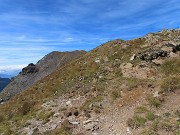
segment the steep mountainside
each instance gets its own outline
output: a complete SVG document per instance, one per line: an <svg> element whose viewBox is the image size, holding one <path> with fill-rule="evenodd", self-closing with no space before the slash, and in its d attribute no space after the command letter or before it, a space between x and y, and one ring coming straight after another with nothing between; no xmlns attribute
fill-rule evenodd
<svg viewBox="0 0 180 135"><path fill-rule="evenodd" d="M8 78L0 78L0 93L2 91L4 87L5 87L10 83L10 79Z"/></svg>
<svg viewBox="0 0 180 135"><path fill-rule="evenodd" d="M33 85L34 83L48 75L58 68L63 66L69 62L85 54L85 51L75 51L71 52L52 52L50 53L44 57L34 65L33 63L30 63L27 67L23 68L21 73L13 79L13 80L1 93L1 98L5 100L9 99L10 97L15 95L23 90L24 90Z"/></svg>
<svg viewBox="0 0 180 135"><path fill-rule="evenodd" d="M0 133L9 134L32 134L55 135L95 135L126 135L179 135L180 123L179 124L180 114L180 58L180 29L175 30L165 30L155 33L151 33L139 38L127 41L119 40L114 40L103 44L82 56L82 57L56 70L49 75L42 79L26 90L15 96L7 102L0 106Z"/></svg>

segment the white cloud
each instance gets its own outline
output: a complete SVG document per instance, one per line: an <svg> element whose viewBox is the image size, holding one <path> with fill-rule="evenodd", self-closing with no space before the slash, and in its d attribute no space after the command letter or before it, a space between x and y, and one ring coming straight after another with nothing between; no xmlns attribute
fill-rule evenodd
<svg viewBox="0 0 180 135"><path fill-rule="evenodd" d="M20 64L22 65L12 65L4 66L0 66L0 73L2 73L16 70L20 70L24 67L28 65L24 64Z"/></svg>

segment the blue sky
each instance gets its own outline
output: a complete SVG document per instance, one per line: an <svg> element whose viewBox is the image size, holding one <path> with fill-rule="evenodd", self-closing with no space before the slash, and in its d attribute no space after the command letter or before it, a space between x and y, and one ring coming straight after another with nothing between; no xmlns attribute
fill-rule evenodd
<svg viewBox="0 0 180 135"><path fill-rule="evenodd" d="M33 62L35 63L46 54L54 50L61 51L84 50L90 50L99 45L109 40L118 38L125 39L130 39L141 36L149 32L159 31L163 28L180 28L180 4L179 0L167 0L169 1L161 0L119 0L28 0L0 0L0 69L0 73L4 73L13 70L18 70L25 66L29 63Z"/></svg>

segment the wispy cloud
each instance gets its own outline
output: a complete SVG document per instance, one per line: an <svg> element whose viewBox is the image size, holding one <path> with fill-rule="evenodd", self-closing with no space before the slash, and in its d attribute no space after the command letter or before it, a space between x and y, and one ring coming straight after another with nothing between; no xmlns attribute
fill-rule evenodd
<svg viewBox="0 0 180 135"><path fill-rule="evenodd" d="M14 70L20 70L24 67L28 65L25 64L17 65L15 63L15 65L1 66L0 67L0 73L2 73Z"/></svg>
<svg viewBox="0 0 180 135"><path fill-rule="evenodd" d="M17 0L9 1L11 0L0 0L0 53L0 71L9 67L21 67L28 64L30 62L36 62L46 54L54 50L65 51L80 49L89 50L106 41L117 38L129 39L140 36L152 31L157 31L163 28L180 28L180 5L179 0L171 0L167 1L161 0L128 0L124 1L120 0L75 0L77 1L69 0L68 1L62 0L33 0L29 1Z"/></svg>

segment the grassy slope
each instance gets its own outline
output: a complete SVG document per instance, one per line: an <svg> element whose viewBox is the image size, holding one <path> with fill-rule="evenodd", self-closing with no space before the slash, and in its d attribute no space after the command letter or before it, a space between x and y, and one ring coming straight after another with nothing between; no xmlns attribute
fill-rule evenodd
<svg viewBox="0 0 180 135"><path fill-rule="evenodd" d="M113 96L118 94L112 90L107 89L108 82L112 83L111 85L121 84L126 83L132 88L140 83L144 85L147 85L153 81L148 79L146 80L127 78L122 77L121 69L119 68L121 63L128 62L130 57L135 53L142 52L145 48L141 47L146 44L145 39L141 38L129 41L128 41L114 40L106 43L100 46L89 52L79 59L72 62L57 70L40 81L27 90L14 97L9 101L3 105L0 106L0 123L0 132L6 132L12 134L10 128L10 127L14 127L18 129L18 127L22 127L26 120L32 118L41 107L40 106L45 100L66 94L74 92L74 94L78 94L82 95L88 92L91 92L91 87L94 86L99 90L99 95L103 97L107 97L112 94L112 100L117 98ZM77 85L84 90L76 89ZM134 61L135 64L139 62L140 61ZM101 61L94 62L99 59ZM159 69L161 67L155 67ZM177 61L179 62L179 58Z"/></svg>

